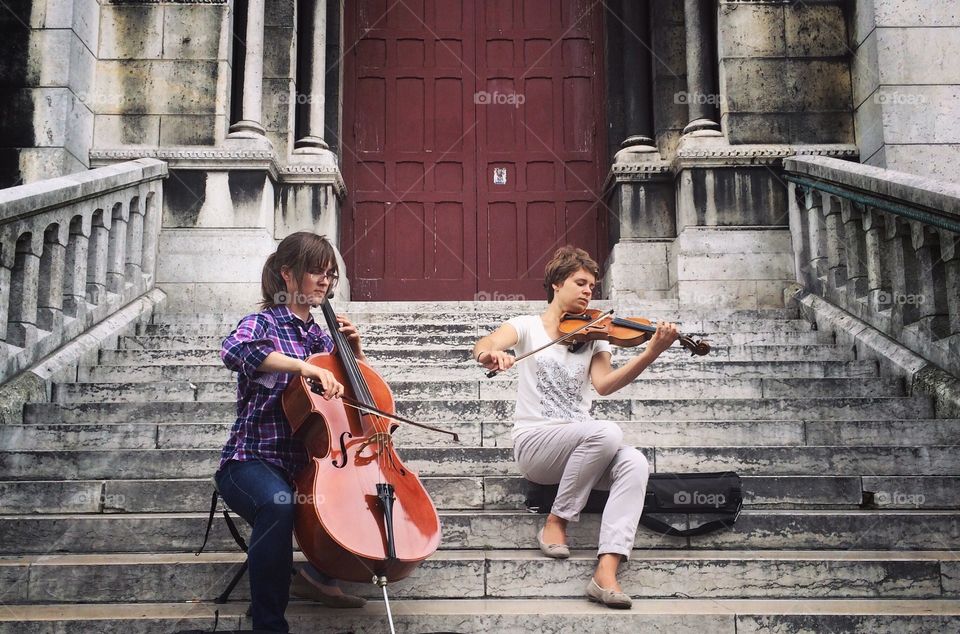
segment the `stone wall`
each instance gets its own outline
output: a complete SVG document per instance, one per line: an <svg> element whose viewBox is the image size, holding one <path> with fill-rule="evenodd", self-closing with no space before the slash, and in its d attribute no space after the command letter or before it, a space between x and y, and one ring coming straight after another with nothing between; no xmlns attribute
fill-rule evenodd
<svg viewBox="0 0 960 634"><path fill-rule="evenodd" d="M960 183L955 166L960 156L960 51L960 6L957 2L937 0L858 0L851 20L850 45L853 51L853 82L857 139L863 163L871 165Z"/></svg>
<svg viewBox="0 0 960 634"><path fill-rule="evenodd" d="M846 28L842 1L795 2L787 0L720 0L718 17L718 40L722 126L729 142L734 144L747 143L853 143L854 137L851 97L850 52L846 44Z"/></svg>
<svg viewBox="0 0 960 634"><path fill-rule="evenodd" d="M93 139L94 113L88 101L92 89L99 29L100 3L96 0L15 0L4 3L0 13L0 87L4 96L0 103L0 188L73 173L88 168L87 154Z"/></svg>
<svg viewBox="0 0 960 634"><path fill-rule="evenodd" d="M97 47L96 82L90 103L95 115L95 147L214 145L224 138L228 124L229 84L231 69L231 13L226 0L213 1L166 3L160 2L106 3L101 7L99 43Z"/></svg>

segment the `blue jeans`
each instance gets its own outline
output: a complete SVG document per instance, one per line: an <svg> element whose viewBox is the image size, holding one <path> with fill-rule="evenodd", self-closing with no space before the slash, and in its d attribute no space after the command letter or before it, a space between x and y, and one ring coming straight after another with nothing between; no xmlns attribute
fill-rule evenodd
<svg viewBox="0 0 960 634"><path fill-rule="evenodd" d="M214 476L221 496L228 507L247 521L253 528L249 541L248 558L253 628L287 633L288 627L284 614L288 603L293 561L292 540L294 520L293 488L281 469L262 460L240 461L230 460ZM307 565L306 573L323 583L332 584L336 581Z"/></svg>

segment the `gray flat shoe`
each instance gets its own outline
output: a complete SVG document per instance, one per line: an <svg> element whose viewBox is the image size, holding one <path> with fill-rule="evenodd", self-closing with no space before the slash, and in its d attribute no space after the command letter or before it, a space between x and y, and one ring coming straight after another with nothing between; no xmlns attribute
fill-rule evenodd
<svg viewBox="0 0 960 634"><path fill-rule="evenodd" d="M600 587L592 577L586 588L586 595L592 601L600 603L608 607L618 609L630 609L632 606L632 598L625 593L606 589Z"/></svg>
<svg viewBox="0 0 960 634"><path fill-rule="evenodd" d="M557 559L567 559L570 555L569 547L564 544L546 544L543 540L543 528L538 533L537 538L540 550L544 554L549 557Z"/></svg>

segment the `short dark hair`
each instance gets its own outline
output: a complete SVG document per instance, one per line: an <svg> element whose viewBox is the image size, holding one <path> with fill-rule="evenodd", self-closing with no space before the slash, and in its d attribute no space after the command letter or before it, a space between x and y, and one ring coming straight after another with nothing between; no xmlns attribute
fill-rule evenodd
<svg viewBox="0 0 960 634"><path fill-rule="evenodd" d="M299 286L305 273L318 266L330 269L336 274L338 269L334 248L325 237L311 232L302 231L291 234L281 241L275 253L270 255L263 266L261 278L262 299L260 303L263 309L287 303L283 298L287 296L286 284L279 271L285 266L290 268Z"/></svg>
<svg viewBox="0 0 960 634"><path fill-rule="evenodd" d="M545 268L545 286L548 303L552 302L555 294L552 284L561 284L569 277L581 269L585 269L592 274L595 278L599 279L599 266L586 251L571 245L567 245L557 250Z"/></svg>

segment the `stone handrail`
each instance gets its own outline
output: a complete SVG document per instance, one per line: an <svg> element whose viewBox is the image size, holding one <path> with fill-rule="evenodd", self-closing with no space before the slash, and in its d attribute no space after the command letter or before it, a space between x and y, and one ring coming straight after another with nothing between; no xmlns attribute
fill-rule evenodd
<svg viewBox="0 0 960 634"><path fill-rule="evenodd" d="M960 186L875 167L823 157L795 157L784 160L785 177L789 184L790 222L795 254L797 281L807 289L852 314L953 375L960 375Z"/></svg>
<svg viewBox="0 0 960 634"><path fill-rule="evenodd" d="M0 191L0 384L153 288L162 202L162 181L167 175L167 164L154 159L142 159L11 188Z"/></svg>

